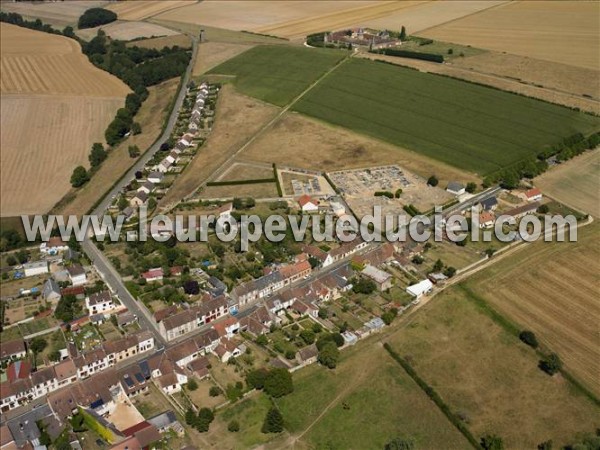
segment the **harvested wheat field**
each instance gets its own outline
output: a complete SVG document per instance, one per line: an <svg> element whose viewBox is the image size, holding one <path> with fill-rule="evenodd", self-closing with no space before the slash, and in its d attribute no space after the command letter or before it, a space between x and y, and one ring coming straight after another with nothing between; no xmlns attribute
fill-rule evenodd
<svg viewBox="0 0 600 450"><path fill-rule="evenodd" d="M600 70L600 20L600 2L562 1L520 1L506 4L421 32L425 37L525 56L596 70Z"/></svg>
<svg viewBox="0 0 600 450"><path fill-rule="evenodd" d="M60 28L70 25L72 26L76 25L79 18L87 9L108 5L109 1L81 0L75 1L63 1L57 2L51 1L37 2L19 2L1 1L0 8L3 12L14 12L20 14L27 19L40 19L44 22Z"/></svg>
<svg viewBox="0 0 600 450"><path fill-rule="evenodd" d="M180 33L170 29L159 25L145 22L138 22L116 21L104 26L82 30L78 30L77 34L85 40L89 40L96 36L99 29L102 29L111 39L123 40L127 41L132 39L171 36L177 35Z"/></svg>
<svg viewBox="0 0 600 450"><path fill-rule="evenodd" d="M69 179L74 166L88 164L88 154L92 143L104 141L104 131L118 108L123 106L124 97L129 91L128 87L115 77L94 67L81 53L78 43L67 38L5 24L0 27L2 49L0 82L2 95L1 176L1 215L45 213L70 189ZM22 184L27 179L27 190Z"/></svg>
<svg viewBox="0 0 600 450"><path fill-rule="evenodd" d="M159 37L146 39L133 41L126 44L129 48L135 46L142 48L146 48L163 49L166 45L167 47L178 46L184 48L191 48L191 39L187 35L181 34L177 34L171 36Z"/></svg>
<svg viewBox="0 0 600 450"><path fill-rule="evenodd" d="M215 123L213 129L206 142L199 150L197 154L185 170L175 181L164 198L160 201L159 205L165 208L191 194L211 176L219 166L225 162L250 138L256 133L277 114L279 108L237 93L231 85L225 85L219 94Z"/></svg>
<svg viewBox="0 0 600 450"><path fill-rule="evenodd" d="M119 19L133 21L142 20L169 10L175 9L197 3L195 0L145 1L147 0L138 0L134 1L122 1L112 3L105 8L117 13Z"/></svg>
<svg viewBox="0 0 600 450"><path fill-rule="evenodd" d="M385 142L356 133L344 128L332 126L296 113L288 113L268 131L254 142L240 154L240 158L301 168L325 171L329 171L389 164L397 164L413 172L426 178L433 174L437 175L442 185L451 180L477 181L476 175L460 170L411 151L400 148Z"/></svg>
<svg viewBox="0 0 600 450"><path fill-rule="evenodd" d="M600 396L600 337L597 332L600 321L600 275L600 224L594 223L578 229L578 241L574 243L556 243L536 242L484 270L467 283L468 288L488 302L496 309L526 329L532 329L541 342L557 353L564 362L566 369Z"/></svg>
<svg viewBox="0 0 600 450"><path fill-rule="evenodd" d="M49 96L18 94L3 94L1 98L2 107L1 122L0 182L1 202L0 215L5 216L46 213L70 188L70 177L74 167L87 164L88 153L93 142L102 142L107 124L111 121L117 109L123 105L123 98L105 98L78 96Z"/></svg>
<svg viewBox="0 0 600 450"><path fill-rule="evenodd" d="M600 219L600 180L597 176L600 172L600 148L578 156L548 171L535 179L535 183L544 193L561 202L574 207L595 217Z"/></svg>
<svg viewBox="0 0 600 450"><path fill-rule="evenodd" d="M218 42L206 42L198 45L198 49L194 67L193 68L193 75L196 76L204 73L224 62L253 47L254 45Z"/></svg>
<svg viewBox="0 0 600 450"><path fill-rule="evenodd" d="M54 213L67 215L72 214L78 215L85 214L128 169L138 159L129 157L128 147L136 144L142 153L151 146L161 133L164 121L170 111L169 107L179 84L179 78L174 78L154 86L148 87L149 95L142 105L135 119L140 123L142 130L141 134L131 136L112 149L107 158L88 183L76 190L72 189L53 212Z"/></svg>
<svg viewBox="0 0 600 450"><path fill-rule="evenodd" d="M55 94L82 95L100 97L124 97L130 90L122 81L106 72L93 66L81 52L79 44L74 40L61 36L53 35L3 23L0 29L1 36L0 83L0 93Z"/></svg>

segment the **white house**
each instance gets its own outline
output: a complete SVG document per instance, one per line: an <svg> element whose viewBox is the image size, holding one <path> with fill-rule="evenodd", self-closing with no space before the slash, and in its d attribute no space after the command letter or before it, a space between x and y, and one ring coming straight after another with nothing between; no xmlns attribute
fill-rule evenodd
<svg viewBox="0 0 600 450"><path fill-rule="evenodd" d="M160 162L156 169L160 172L165 173L169 170L172 165L172 161L168 161L170 160L167 158L166 158Z"/></svg>
<svg viewBox="0 0 600 450"><path fill-rule="evenodd" d="M85 271L82 266L78 264L75 264L67 268L68 274L69 274L69 278L73 286L84 285L87 281L87 279Z"/></svg>
<svg viewBox="0 0 600 450"><path fill-rule="evenodd" d="M37 261L35 262L23 264L23 268L25 276L28 277L46 273L48 273L48 265L46 261Z"/></svg>
<svg viewBox="0 0 600 450"><path fill-rule="evenodd" d="M452 181L448 183L446 190L446 191L452 194L457 196L461 195L465 193L465 186L458 182Z"/></svg>
<svg viewBox="0 0 600 450"><path fill-rule="evenodd" d="M91 295L85 299L85 303L90 315L103 313L107 311L111 310L116 306L113 302L112 297L109 291L105 290Z"/></svg>
<svg viewBox="0 0 600 450"><path fill-rule="evenodd" d="M162 182L164 178L164 174L160 172L151 172L146 179L152 183L157 184Z"/></svg>
<svg viewBox="0 0 600 450"><path fill-rule="evenodd" d="M542 199L543 195L540 189L536 188L533 188L525 192L525 196L526 198L529 202L538 201Z"/></svg>
<svg viewBox="0 0 600 450"><path fill-rule="evenodd" d="M146 181L145 183L140 186L137 190L138 194L140 192L145 192L143 193L149 194L153 191L155 187L153 183L150 181Z"/></svg>
<svg viewBox="0 0 600 450"><path fill-rule="evenodd" d="M63 241L60 237L51 237L47 242L43 242L40 246L40 250L42 253L55 254L61 251L64 251L68 249L67 243Z"/></svg>
<svg viewBox="0 0 600 450"><path fill-rule="evenodd" d="M406 292L417 299L418 299L423 295L431 292L433 288L433 285L431 281L427 279L425 279L414 285L407 287Z"/></svg>
<svg viewBox="0 0 600 450"><path fill-rule="evenodd" d="M298 200L298 202L300 206L302 211L310 213L314 212L318 212L318 201L317 201L313 199L308 195L302 195Z"/></svg>

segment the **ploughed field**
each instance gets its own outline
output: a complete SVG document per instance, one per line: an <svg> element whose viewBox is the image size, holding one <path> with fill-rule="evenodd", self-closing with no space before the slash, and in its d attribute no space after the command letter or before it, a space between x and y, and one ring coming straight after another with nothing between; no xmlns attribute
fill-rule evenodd
<svg viewBox="0 0 600 450"><path fill-rule="evenodd" d="M336 51L278 46L260 46L251 49L211 70L211 73L233 75L235 85L241 92L281 106L286 105L318 79L318 83L293 105L294 110L339 126L345 127L414 151L461 169L485 175L529 157L534 157L543 150L558 143L564 138L578 132L589 134L600 129L600 118L555 105L458 80L373 61L350 59L342 63L321 79L318 78L336 64L344 53Z"/></svg>

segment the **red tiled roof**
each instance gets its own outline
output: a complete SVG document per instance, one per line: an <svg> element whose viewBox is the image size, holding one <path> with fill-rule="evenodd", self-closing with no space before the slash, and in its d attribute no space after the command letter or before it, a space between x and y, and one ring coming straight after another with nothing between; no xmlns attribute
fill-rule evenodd
<svg viewBox="0 0 600 450"><path fill-rule="evenodd" d="M525 192L525 194L527 198L531 198L542 194L541 190L537 188L533 188L529 190Z"/></svg>
<svg viewBox="0 0 600 450"><path fill-rule="evenodd" d="M122 433L126 436L133 436L135 433L140 431L152 425L148 422L144 420L144 421L141 422L137 424L122 431Z"/></svg>
<svg viewBox="0 0 600 450"><path fill-rule="evenodd" d="M315 205L319 205L317 204L319 203L310 196L305 194L306 195L302 195L298 200L299 205L303 208L306 204L311 203Z"/></svg>

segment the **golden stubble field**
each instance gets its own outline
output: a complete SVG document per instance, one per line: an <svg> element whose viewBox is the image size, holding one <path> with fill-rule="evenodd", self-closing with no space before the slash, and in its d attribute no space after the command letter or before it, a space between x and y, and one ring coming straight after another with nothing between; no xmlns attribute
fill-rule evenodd
<svg viewBox="0 0 600 450"><path fill-rule="evenodd" d="M537 242L524 248L487 269L468 282L468 286L501 313L509 317L524 328L533 330L540 341L559 354L567 369L600 396L600 339L598 333L598 324L600 320L600 275L600 225L595 222L578 230L578 241L574 243L555 243Z"/></svg>
<svg viewBox="0 0 600 450"><path fill-rule="evenodd" d="M0 4L0 9L5 12L14 12L20 14L27 19L40 18L44 23L48 23L57 27L62 28L68 25L75 26L79 18L87 9L106 6L109 2L100 0L79 0L75 1L30 1L24 2L2 1Z"/></svg>
<svg viewBox="0 0 600 450"><path fill-rule="evenodd" d="M102 142L105 129L129 91L128 87L115 77L91 65L75 42L67 38L5 24L0 27L2 50L0 80L2 100L1 128L1 215L46 213L70 188L70 176L74 167L78 165L88 165L87 156L93 142Z"/></svg>
<svg viewBox="0 0 600 450"><path fill-rule="evenodd" d="M234 30L244 30L298 40L310 33L356 26L370 26L398 30L404 24L411 33L438 25L504 3L500 1L468 1L434 2L414 0L416 1L294 1L230 1L226 2L206 1L193 5L171 10L159 15L156 19L188 23L193 23Z"/></svg>
<svg viewBox="0 0 600 450"><path fill-rule="evenodd" d="M430 38L504 52L596 70L600 70L600 19L600 2L562 1L513 1L512 2L435 27L423 31L419 34Z"/></svg>
<svg viewBox="0 0 600 450"><path fill-rule="evenodd" d="M197 0L177 0L163 1L165 0L155 1L138 0L134 1L123 1L110 3L106 8L116 13L119 19L133 21L142 20L169 10L175 9L197 3Z"/></svg>
<svg viewBox="0 0 600 450"><path fill-rule="evenodd" d="M163 27L159 25L151 23L139 21L131 21L131 22L119 20L103 26L88 29L78 30L76 34L86 40L89 40L96 36L99 29L101 29L111 38L125 41L139 38L146 38L178 35L179 33L168 28Z"/></svg>
<svg viewBox="0 0 600 450"><path fill-rule="evenodd" d="M578 156L577 157L549 170L535 179L535 184L550 196L561 202L565 203L600 219L600 180L598 176L600 172L600 149L596 149Z"/></svg>

